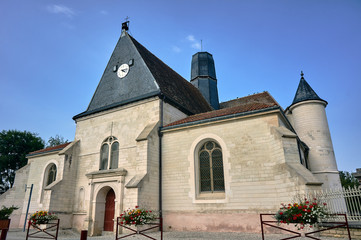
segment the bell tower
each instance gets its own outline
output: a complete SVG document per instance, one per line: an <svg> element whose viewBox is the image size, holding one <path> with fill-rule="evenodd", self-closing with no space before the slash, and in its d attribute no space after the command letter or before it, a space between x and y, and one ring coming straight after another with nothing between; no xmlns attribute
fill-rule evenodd
<svg viewBox="0 0 361 240"><path fill-rule="evenodd" d="M191 82L194 86L198 88L201 93L206 100L215 110L219 109L219 104L217 84L214 61L212 55L207 52L198 52L192 56L191 73Z"/></svg>

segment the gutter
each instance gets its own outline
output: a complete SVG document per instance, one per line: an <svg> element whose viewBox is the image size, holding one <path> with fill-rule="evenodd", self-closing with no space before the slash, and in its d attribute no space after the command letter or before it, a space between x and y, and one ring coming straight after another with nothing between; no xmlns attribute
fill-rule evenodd
<svg viewBox="0 0 361 240"><path fill-rule="evenodd" d="M73 120L96 113L100 112L114 108L127 104L134 102L135 102L151 97L156 96L161 94L161 92L159 91L154 91L147 94L146 94L133 98L123 101L118 102L113 104L102 107L89 111L88 110L79 114L74 116L73 119Z"/></svg>
<svg viewBox="0 0 361 240"><path fill-rule="evenodd" d="M163 221L162 218L163 217L162 212L162 138L163 134L161 130L162 130L163 124L163 104L165 97L163 94L160 94L160 117L160 125L158 129L159 143L159 216L161 220L161 222ZM160 227L161 228L162 228L162 223ZM161 230L162 232L162 229L160 229Z"/></svg>

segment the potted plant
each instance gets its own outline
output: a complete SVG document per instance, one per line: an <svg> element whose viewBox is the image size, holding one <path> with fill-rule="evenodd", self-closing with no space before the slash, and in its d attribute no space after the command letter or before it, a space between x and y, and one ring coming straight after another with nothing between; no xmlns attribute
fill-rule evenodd
<svg viewBox="0 0 361 240"><path fill-rule="evenodd" d="M303 201L292 203L294 204L280 204L282 206L275 216L274 216L278 223L294 224L299 230L309 229L309 230L313 229L317 227L317 223L321 221L321 219L326 219L329 214L326 203L321 203L314 197L311 201L305 198Z"/></svg>
<svg viewBox="0 0 361 240"><path fill-rule="evenodd" d="M52 220L55 220L59 218L56 215L44 210L40 210L42 211L38 211L31 215L30 220L31 224L34 225L39 225L37 226L41 229L43 229L47 228L47 224Z"/></svg>
<svg viewBox="0 0 361 240"><path fill-rule="evenodd" d="M14 206L8 207L3 206L0 210L0 230L4 229L8 229L10 223L10 219L9 218L13 211L19 208Z"/></svg>
<svg viewBox="0 0 361 240"><path fill-rule="evenodd" d="M129 209L123 212L120 216L120 224L125 225L136 225L134 226L144 225L150 223L155 220L158 216L150 210L140 209L139 206L135 206L135 209Z"/></svg>

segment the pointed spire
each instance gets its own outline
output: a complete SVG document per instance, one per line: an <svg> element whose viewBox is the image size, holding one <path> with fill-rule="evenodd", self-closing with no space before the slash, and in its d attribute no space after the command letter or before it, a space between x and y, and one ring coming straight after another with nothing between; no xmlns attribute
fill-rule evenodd
<svg viewBox="0 0 361 240"><path fill-rule="evenodd" d="M310 100L320 100L326 102L327 105L327 101L324 100L320 98L307 82L304 77L304 74L302 70L301 72L301 77L300 82L293 101L292 104L293 105L299 102Z"/></svg>

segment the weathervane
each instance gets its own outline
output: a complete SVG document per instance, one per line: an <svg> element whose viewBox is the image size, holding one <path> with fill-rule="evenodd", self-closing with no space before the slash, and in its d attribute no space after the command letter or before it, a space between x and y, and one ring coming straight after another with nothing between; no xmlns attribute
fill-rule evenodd
<svg viewBox="0 0 361 240"><path fill-rule="evenodd" d="M122 23L122 30L127 31L129 30L129 17L128 16L125 18L125 22Z"/></svg>

